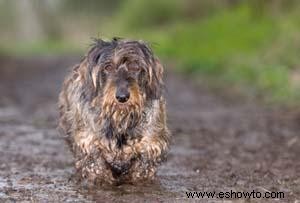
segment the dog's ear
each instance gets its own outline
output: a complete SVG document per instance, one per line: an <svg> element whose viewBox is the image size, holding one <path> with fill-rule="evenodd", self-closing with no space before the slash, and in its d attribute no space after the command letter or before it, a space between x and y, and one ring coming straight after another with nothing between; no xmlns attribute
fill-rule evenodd
<svg viewBox="0 0 300 203"><path fill-rule="evenodd" d="M163 85L163 67L159 59L155 58L155 60L154 58L152 64L149 68L149 73L148 71L149 77L149 85L147 95L152 99L159 99L162 93Z"/></svg>
<svg viewBox="0 0 300 203"><path fill-rule="evenodd" d="M87 75L87 78L90 78L93 83L94 86L97 90L98 86L97 84L98 76L98 71L94 70L96 67L102 54L104 53L106 49L110 47L110 45L116 42L113 40L112 42L108 42L101 39L94 39L92 46L88 52L86 56L86 59L88 63L88 71L89 75Z"/></svg>
<svg viewBox="0 0 300 203"><path fill-rule="evenodd" d="M88 62L90 66L96 66L100 58L104 48L109 46L110 44L110 42L107 42L101 39L94 39L94 42L93 42L91 47L86 56Z"/></svg>
<svg viewBox="0 0 300 203"><path fill-rule="evenodd" d="M146 88L146 92L147 98L152 99L159 99L162 93L163 85L163 67L159 59L154 56L152 50L148 44L142 41L138 41L139 44L148 65L147 71L148 75Z"/></svg>

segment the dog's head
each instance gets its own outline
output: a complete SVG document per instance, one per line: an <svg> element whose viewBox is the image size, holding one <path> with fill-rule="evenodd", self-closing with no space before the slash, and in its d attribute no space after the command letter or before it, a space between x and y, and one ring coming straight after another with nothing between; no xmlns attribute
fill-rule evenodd
<svg viewBox="0 0 300 203"><path fill-rule="evenodd" d="M140 119L145 104L161 97L163 81L162 83L163 68L158 59L154 56L152 51L147 44L141 41L134 41L119 39L114 39L111 41L104 41L98 39L88 53L86 57L89 71L88 71L90 80L91 80L95 97L101 97L102 113L105 118L109 118L116 127L122 131L122 129L135 126Z"/></svg>

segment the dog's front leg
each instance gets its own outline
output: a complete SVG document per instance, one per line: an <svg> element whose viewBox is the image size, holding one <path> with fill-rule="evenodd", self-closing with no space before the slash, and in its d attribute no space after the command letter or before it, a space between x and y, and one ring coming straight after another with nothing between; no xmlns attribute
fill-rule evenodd
<svg viewBox="0 0 300 203"><path fill-rule="evenodd" d="M153 163L161 162L165 155L168 149L168 140L163 138L166 136L162 136L158 135L157 136L153 135L155 136L146 136L142 138L140 142L136 143L135 147L134 147L136 155L140 155L143 160L143 161L150 162L155 162Z"/></svg>
<svg viewBox="0 0 300 203"><path fill-rule="evenodd" d="M159 136L147 136L143 137L140 141L134 144L131 149L133 150L134 158L133 166L131 167L132 175L131 173L131 178L133 182L137 181L141 179L153 179L156 172L156 167L165 157L166 153L168 149L168 139L163 139L167 136L163 137L158 135L160 134L156 134Z"/></svg>

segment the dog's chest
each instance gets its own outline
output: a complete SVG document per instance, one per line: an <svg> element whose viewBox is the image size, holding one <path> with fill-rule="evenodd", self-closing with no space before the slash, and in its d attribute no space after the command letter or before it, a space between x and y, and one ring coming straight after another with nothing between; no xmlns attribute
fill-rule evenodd
<svg viewBox="0 0 300 203"><path fill-rule="evenodd" d="M102 131L104 136L107 140L111 144L117 147L117 148L121 148L125 145L132 145L140 140L144 135L146 130L147 132L148 130L149 122L151 119L149 113L149 111L144 111L141 116L139 121L136 125L128 127L129 126L124 127L126 126L116 127L116 126L112 121L108 119L103 126L103 127Z"/></svg>
<svg viewBox="0 0 300 203"><path fill-rule="evenodd" d="M115 133L112 137L108 136L106 136L106 137L110 143L118 149L122 149L125 146L133 146L133 145L141 140L143 136L143 129L140 127L142 126L136 126L135 128L131 129L129 129L121 133Z"/></svg>

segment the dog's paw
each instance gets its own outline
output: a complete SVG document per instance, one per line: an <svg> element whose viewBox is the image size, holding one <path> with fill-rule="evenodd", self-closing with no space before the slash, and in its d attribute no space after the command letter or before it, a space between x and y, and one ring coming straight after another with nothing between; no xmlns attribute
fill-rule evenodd
<svg viewBox="0 0 300 203"><path fill-rule="evenodd" d="M140 144L137 145L136 148L137 153L139 153L143 161L144 160L153 161L157 161L159 162L161 158L162 150L159 145L153 145L140 143Z"/></svg>

